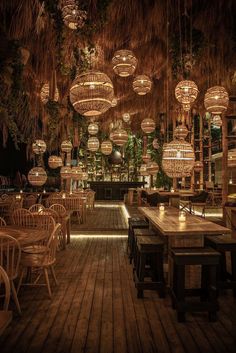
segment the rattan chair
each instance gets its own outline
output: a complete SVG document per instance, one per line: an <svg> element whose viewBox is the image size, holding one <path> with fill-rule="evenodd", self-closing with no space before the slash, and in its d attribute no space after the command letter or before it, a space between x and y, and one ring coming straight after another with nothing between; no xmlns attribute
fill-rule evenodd
<svg viewBox="0 0 236 353"><path fill-rule="evenodd" d="M9 303L10 299L10 283L9 278L5 270L0 265L0 292L3 298L3 305L1 309L0 310L0 336L11 321L12 319L12 312L8 310Z"/></svg>
<svg viewBox="0 0 236 353"><path fill-rule="evenodd" d="M15 225L26 227L33 227L34 225L34 220L33 216L29 210L23 208L19 208L19 209L14 210L11 216L12 223Z"/></svg>
<svg viewBox="0 0 236 353"><path fill-rule="evenodd" d="M33 204L33 205L29 207L29 211L32 212L38 212L43 211L45 207L41 204L39 203L35 204Z"/></svg>
<svg viewBox="0 0 236 353"><path fill-rule="evenodd" d="M15 287L14 281L18 276L19 266L21 255L21 248L19 242L14 238L8 235L0 235L0 266L2 266L6 272L9 278L11 290L12 295L17 308L19 314L21 315L21 311L20 306L18 299L17 294Z"/></svg>
<svg viewBox="0 0 236 353"><path fill-rule="evenodd" d="M62 225L62 231L64 240L64 246L65 248L66 240L68 244L70 241L70 215L66 210L66 209L63 205L59 204L52 204L49 209L53 210L57 212L59 216L61 225Z"/></svg>
<svg viewBox="0 0 236 353"><path fill-rule="evenodd" d="M23 283L23 285L32 285L37 286L46 285L48 290L49 297L51 298L52 294L49 280L48 271L50 268L53 279L56 285L58 284L55 274L54 267L56 260L56 252L58 241L58 235L61 229L61 225L57 224L52 233L50 237L43 253L37 254L29 254L23 253L21 260L21 267L22 269L19 282L19 289L22 284L25 269L29 269L36 270L37 275L34 282L28 283ZM42 274L44 274L45 279L45 283L39 283Z"/></svg>
<svg viewBox="0 0 236 353"><path fill-rule="evenodd" d="M35 195L31 194L31 195L26 196L23 201L23 204L24 208L28 209L32 206L36 204L38 196L37 198L37 195Z"/></svg>

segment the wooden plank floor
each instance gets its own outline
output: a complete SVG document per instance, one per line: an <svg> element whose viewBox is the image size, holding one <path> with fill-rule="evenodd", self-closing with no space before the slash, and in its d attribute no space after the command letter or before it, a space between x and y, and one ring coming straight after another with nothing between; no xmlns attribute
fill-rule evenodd
<svg viewBox="0 0 236 353"><path fill-rule="evenodd" d="M175 312L172 308L169 296L164 299L160 299L155 291L146 291L144 299L137 299L136 292L132 277L132 267L129 263L126 252L127 239L116 237L97 237L79 238L74 237L67 249L58 253L56 271L59 282L59 287L53 287L53 299L49 301L45 288L21 288L19 296L23 314L22 318L16 317L0 339L0 353L42 352L47 353L76 353L80 352L103 353L143 353L160 352L164 353L181 352L208 352L215 353L236 352L236 302L230 290L220 296L220 309L217 322L213 323L208 322L207 314L187 314L187 323L178 323Z"/></svg>

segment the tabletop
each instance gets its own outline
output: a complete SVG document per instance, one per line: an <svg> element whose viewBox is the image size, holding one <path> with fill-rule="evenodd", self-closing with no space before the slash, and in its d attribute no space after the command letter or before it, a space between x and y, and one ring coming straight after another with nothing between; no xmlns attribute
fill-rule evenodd
<svg viewBox="0 0 236 353"><path fill-rule="evenodd" d="M145 217L164 235L170 236L183 235L208 235L227 234L231 234L231 229L221 226L208 220L204 218L198 217L188 213L186 213L186 221L182 222L179 221L179 209L172 207L166 207L164 211L159 211L159 208L155 207L140 207L138 208Z"/></svg>
<svg viewBox="0 0 236 353"><path fill-rule="evenodd" d="M29 228L17 226L6 226L0 227L0 235L9 235L18 240L21 246L23 246L33 244L38 242L46 238L47 236L47 232L45 229L35 228Z"/></svg>

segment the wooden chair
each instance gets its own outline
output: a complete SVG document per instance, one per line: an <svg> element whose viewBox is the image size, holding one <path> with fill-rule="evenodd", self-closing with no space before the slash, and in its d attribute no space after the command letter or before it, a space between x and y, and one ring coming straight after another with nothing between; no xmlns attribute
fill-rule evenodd
<svg viewBox="0 0 236 353"><path fill-rule="evenodd" d="M70 214L69 214L64 206L60 204L54 204L49 207L49 208L57 212L59 216L61 225L62 225L62 230L64 237L64 242L70 243Z"/></svg>
<svg viewBox="0 0 236 353"><path fill-rule="evenodd" d="M0 218L0 228L2 226L6 226L6 222L1 216Z"/></svg>
<svg viewBox="0 0 236 353"><path fill-rule="evenodd" d="M3 293L3 307L4 308L0 309L0 336L11 321L12 319L12 312L8 310L9 303L10 299L10 282L7 274L5 270L0 265L0 292Z"/></svg>
<svg viewBox="0 0 236 353"><path fill-rule="evenodd" d="M18 289L21 287L24 274L24 270L30 268L36 270L37 276L33 283L25 283L22 285L30 285L39 286L46 285L50 299L52 295L51 288L49 280L48 271L50 268L53 279L56 285L58 284L55 274L54 267L56 260L56 252L58 241L58 235L61 229L61 225L57 224L52 233L48 241L44 252L39 254L28 254L22 253L21 263L22 271L20 277ZM45 279L45 283L38 283L43 272Z"/></svg>
<svg viewBox="0 0 236 353"><path fill-rule="evenodd" d="M29 207L29 211L32 212L38 212L43 211L45 207L41 204L39 203L35 204L33 204L33 205Z"/></svg>
<svg viewBox="0 0 236 353"><path fill-rule="evenodd" d="M22 208L23 203L23 199L22 198L20 199L16 199L14 198L11 202L10 206L7 211L6 216L5 214L4 218L8 224L9 223L11 222L11 218L13 213L16 209Z"/></svg>
<svg viewBox="0 0 236 353"><path fill-rule="evenodd" d="M29 210L21 208L19 208L14 211L11 216L12 222L15 225L26 227L33 227L34 225L34 220L33 216Z"/></svg>
<svg viewBox="0 0 236 353"><path fill-rule="evenodd" d="M30 195L29 195L24 198L23 203L24 208L29 209L31 206L36 204L37 200L37 195L32 195L34 194Z"/></svg>
<svg viewBox="0 0 236 353"><path fill-rule="evenodd" d="M18 299L17 294L15 287L14 281L18 276L19 266L21 255L21 248L19 242L14 238L8 235L0 235L0 266L2 266L6 272L9 278L11 291L13 298L17 308L19 314L21 315L21 311L20 306Z"/></svg>

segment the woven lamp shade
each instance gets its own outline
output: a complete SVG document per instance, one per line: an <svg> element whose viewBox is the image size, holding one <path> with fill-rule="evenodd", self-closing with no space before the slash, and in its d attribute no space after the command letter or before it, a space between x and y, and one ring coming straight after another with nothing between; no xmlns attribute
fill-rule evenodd
<svg viewBox="0 0 236 353"><path fill-rule="evenodd" d="M113 69L116 74L122 77L127 77L133 74L136 68L137 64L137 59L134 55L132 51L123 49L125 50L120 50L116 51L113 58L112 59Z"/></svg>
<svg viewBox="0 0 236 353"><path fill-rule="evenodd" d="M96 137L91 137L88 139L87 146L88 150L90 150L92 152L96 152L99 148L100 144L98 138Z"/></svg>
<svg viewBox="0 0 236 353"><path fill-rule="evenodd" d="M204 167L203 162L199 161L195 161L194 166L194 171L196 172L200 172L204 169L202 168Z"/></svg>
<svg viewBox="0 0 236 353"><path fill-rule="evenodd" d="M174 178L182 177L190 175L194 167L195 159L194 151L192 147L189 143L184 140L174 140L169 143L165 144L163 148L162 167L165 172L169 177Z"/></svg>
<svg viewBox="0 0 236 353"><path fill-rule="evenodd" d="M106 140L102 142L101 147L101 152L105 155L110 155L112 153L113 147L112 142L110 140Z"/></svg>
<svg viewBox="0 0 236 353"><path fill-rule="evenodd" d="M43 154L46 150L46 146L47 148L45 141L37 139L37 140L34 141L32 145L32 149L35 154Z"/></svg>
<svg viewBox="0 0 236 353"><path fill-rule="evenodd" d="M222 125L222 119L220 115L214 115L212 118L211 122L214 127L220 128Z"/></svg>
<svg viewBox="0 0 236 353"><path fill-rule="evenodd" d="M139 173L141 176L148 176L149 175L147 171L147 165L145 164L143 164L140 166Z"/></svg>
<svg viewBox="0 0 236 353"><path fill-rule="evenodd" d="M142 121L141 125L141 129L147 134L152 133L155 129L156 126L154 120L150 118L146 118Z"/></svg>
<svg viewBox="0 0 236 353"><path fill-rule="evenodd" d="M70 153L73 147L73 146L70 140L64 140L61 144L61 151L66 153Z"/></svg>
<svg viewBox="0 0 236 353"><path fill-rule="evenodd" d="M62 13L62 17L65 25L69 28L73 30L75 30L78 28L82 28L84 24L87 17L87 13L88 12L79 10L79 9L75 1L76 0L64 0L63 2Z"/></svg>
<svg viewBox="0 0 236 353"><path fill-rule="evenodd" d="M210 113L214 115L221 114L225 111L227 110L228 105L229 101L229 97L227 92L225 88L221 86L215 86L210 88L209 88L206 93L204 99L204 103L206 110Z"/></svg>
<svg viewBox="0 0 236 353"><path fill-rule="evenodd" d="M236 167L236 149L231 149L233 150L229 150L228 153L228 167L231 168Z"/></svg>
<svg viewBox="0 0 236 353"><path fill-rule="evenodd" d="M48 164L51 169L55 169L62 166L63 165L62 158L59 156L54 155L50 156L48 160Z"/></svg>
<svg viewBox="0 0 236 353"><path fill-rule="evenodd" d="M149 92L150 92L152 86L152 82L148 76L144 75L139 75L135 77L133 83L133 90L139 95L145 95Z"/></svg>
<svg viewBox="0 0 236 353"><path fill-rule="evenodd" d="M73 166L71 169L71 178L74 180L81 180L83 171L82 171L81 167L77 166Z"/></svg>
<svg viewBox="0 0 236 353"><path fill-rule="evenodd" d="M119 146L123 146L128 140L128 135L126 131L126 130L119 128L115 130L114 129L112 139L113 143Z"/></svg>
<svg viewBox="0 0 236 353"><path fill-rule="evenodd" d="M128 123L130 120L130 114L128 113L124 113L122 116L124 122Z"/></svg>
<svg viewBox="0 0 236 353"><path fill-rule="evenodd" d="M45 104L47 103L50 97L49 92L49 84L47 83L45 83L42 87L41 89L40 96L42 103ZM53 101L57 102L59 99L59 92L57 87L55 90L55 92L54 96Z"/></svg>
<svg viewBox="0 0 236 353"><path fill-rule="evenodd" d="M63 166L62 168L61 166L60 174L62 179L70 179L72 176L72 171L70 166Z"/></svg>
<svg viewBox="0 0 236 353"><path fill-rule="evenodd" d="M146 169L148 174L151 175L156 175L158 172L159 171L159 167L157 163L152 161L148 163Z"/></svg>
<svg viewBox="0 0 236 353"><path fill-rule="evenodd" d="M41 167L35 167L31 169L28 174L28 180L31 185L36 186L41 186L45 184L47 180L47 175L45 170Z"/></svg>
<svg viewBox="0 0 236 353"><path fill-rule="evenodd" d="M187 104L191 105L196 99L199 91L197 86L194 81L185 80L178 83L175 89L175 96L178 101L182 104Z"/></svg>
<svg viewBox="0 0 236 353"><path fill-rule="evenodd" d="M186 138L189 132L187 128L184 124L180 125L179 125L175 128L174 133L174 137L178 139L182 140Z"/></svg>
<svg viewBox="0 0 236 353"><path fill-rule="evenodd" d="M154 149L158 149L159 147L158 139L156 138L155 137L152 143L152 145Z"/></svg>
<svg viewBox="0 0 236 353"><path fill-rule="evenodd" d="M147 154L143 154L142 157L143 162L146 164L149 162L150 162L151 158L150 154L146 153Z"/></svg>
<svg viewBox="0 0 236 353"><path fill-rule="evenodd" d="M106 112L112 105L112 101L114 97L114 92L113 85L109 77L104 73L97 71L90 71L77 76L75 80L74 80L70 89L70 100L75 110L81 114L87 117L98 116Z"/></svg>
<svg viewBox="0 0 236 353"><path fill-rule="evenodd" d="M90 135L96 135L98 133L99 129L98 124L94 123L90 123L88 127L88 131Z"/></svg>

